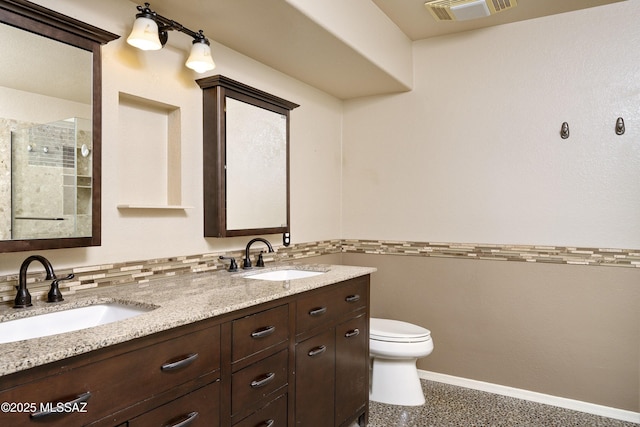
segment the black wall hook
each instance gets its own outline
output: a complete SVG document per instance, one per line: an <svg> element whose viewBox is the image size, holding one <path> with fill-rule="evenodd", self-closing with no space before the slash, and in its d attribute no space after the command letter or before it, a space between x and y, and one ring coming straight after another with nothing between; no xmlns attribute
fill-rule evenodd
<svg viewBox="0 0 640 427"><path fill-rule="evenodd" d="M569 126L567 122L563 122L561 128L560 134L562 139L566 139L569 138L570 133L569 130Z"/></svg>
<svg viewBox="0 0 640 427"><path fill-rule="evenodd" d="M623 135L625 132L625 126L624 121L622 117L618 117L617 121L616 122L615 130L617 135Z"/></svg>

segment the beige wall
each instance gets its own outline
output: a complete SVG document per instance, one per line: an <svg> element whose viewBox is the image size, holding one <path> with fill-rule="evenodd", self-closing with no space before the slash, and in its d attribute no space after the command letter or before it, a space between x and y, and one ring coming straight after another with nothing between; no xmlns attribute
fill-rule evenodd
<svg viewBox="0 0 640 427"><path fill-rule="evenodd" d="M217 68L208 74L198 75L184 66L191 42L189 36L171 31L168 45L158 52L142 52L128 46L125 41L134 19L136 3L125 0L96 1L72 0L36 0L35 2L120 35L119 39L103 47L103 81L102 246L93 248L47 251L41 251L58 268L203 253L244 247L247 238L216 239L203 237L202 168L202 92L194 80L208 75L221 74L299 104L291 115L291 233L293 243L339 238L340 234L340 213L342 102L337 99L212 41L212 49ZM181 120L181 182L182 204L194 208L181 211L123 211L116 208L119 203L131 203L119 189L136 183L122 182L123 177L135 175L123 170L123 161L137 150L122 143L120 135L132 130L120 128L120 93L142 98L154 105L164 104L179 108ZM0 274L15 274L26 253L0 254ZM136 162L141 174L157 174L157 165L139 157ZM274 243L281 242L281 236L266 236ZM144 129L137 129L135 133L145 133Z"/></svg>
<svg viewBox="0 0 640 427"><path fill-rule="evenodd" d="M345 101L344 121L343 238L411 241L640 248L640 49L639 2L628 1L597 8L454 35L414 43L414 91ZM377 266L372 283L373 315L411 321L433 330L435 353L419 362L419 368L636 411L640 411L640 269L630 269L376 255L345 255L344 263ZM617 116L624 116L628 133L617 137L614 128ZM572 137L565 141L558 135L563 121L569 122Z"/></svg>
<svg viewBox="0 0 640 427"><path fill-rule="evenodd" d="M345 101L343 213L343 238L512 244L571 245L591 247L640 248L640 190L640 49L639 2L627 1L601 7L416 42L414 46L414 89L407 93ZM627 131L622 137L615 134L615 121L620 115L625 119ZM561 123L568 121L572 135L567 141L560 138Z"/></svg>
<svg viewBox="0 0 640 427"><path fill-rule="evenodd" d="M576 266L382 255L343 254L343 264L373 266L378 269L371 281L372 316L405 320L426 327L431 331L435 346L434 353L418 362L420 369L488 382L637 412L640 408L640 290L637 271L627 268Z"/></svg>

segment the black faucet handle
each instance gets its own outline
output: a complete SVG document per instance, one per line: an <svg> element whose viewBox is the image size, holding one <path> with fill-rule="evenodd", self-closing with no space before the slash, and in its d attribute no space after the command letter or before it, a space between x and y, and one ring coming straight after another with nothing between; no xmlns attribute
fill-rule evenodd
<svg viewBox="0 0 640 427"><path fill-rule="evenodd" d="M261 251L259 254L258 259L256 265L256 267L263 267L265 266L263 256L264 251Z"/></svg>
<svg viewBox="0 0 640 427"><path fill-rule="evenodd" d="M59 289L59 282L61 281L73 279L75 276L73 273L63 278L56 278L52 281L49 293L48 292L47 302L59 302L64 301L62 294Z"/></svg>
<svg viewBox="0 0 640 427"><path fill-rule="evenodd" d="M230 257L219 256L219 259L224 260L230 260L230 265L228 271L231 272L236 272L238 269L237 263L235 259L236 258Z"/></svg>

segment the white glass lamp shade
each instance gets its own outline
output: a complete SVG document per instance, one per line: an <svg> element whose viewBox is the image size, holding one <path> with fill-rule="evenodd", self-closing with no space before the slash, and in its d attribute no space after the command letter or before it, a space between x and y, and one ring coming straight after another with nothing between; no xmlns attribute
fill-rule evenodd
<svg viewBox="0 0 640 427"><path fill-rule="evenodd" d="M141 16L134 21L132 32L127 39L127 43L142 50L158 50L162 48L162 45L159 38L157 23L152 19Z"/></svg>
<svg viewBox="0 0 640 427"><path fill-rule="evenodd" d="M215 68L215 64L212 58L210 46L206 42L200 41L195 41L192 46L190 54L186 62L186 66L191 69L192 69L198 73L203 73Z"/></svg>

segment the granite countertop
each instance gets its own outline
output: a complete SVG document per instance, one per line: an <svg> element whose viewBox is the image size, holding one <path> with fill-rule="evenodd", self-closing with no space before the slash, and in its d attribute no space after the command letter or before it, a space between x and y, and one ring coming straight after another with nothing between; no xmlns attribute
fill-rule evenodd
<svg viewBox="0 0 640 427"><path fill-rule="evenodd" d="M102 303L115 302L154 309L135 317L99 326L56 335L0 344L0 376L9 374L155 333L238 310L375 272L376 268L318 264L297 264L288 263L234 273L223 271L185 275L142 283L112 286L108 288L84 291L76 295L65 296L65 301L51 304L41 301L35 301L33 306L26 309L14 309L9 306L0 307L0 322L55 311ZM324 274L287 281L272 281L249 279L245 276L267 271L283 269L291 268L325 272Z"/></svg>

